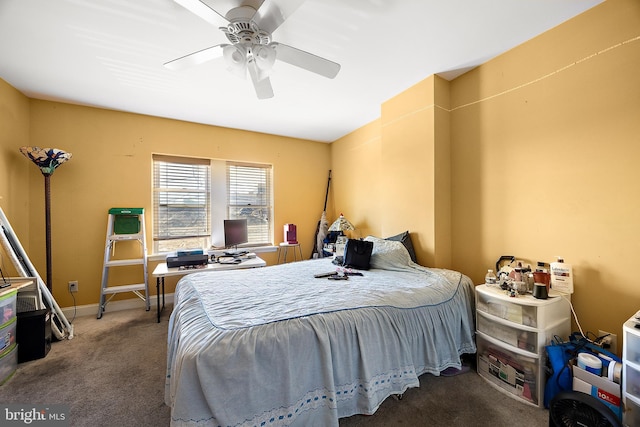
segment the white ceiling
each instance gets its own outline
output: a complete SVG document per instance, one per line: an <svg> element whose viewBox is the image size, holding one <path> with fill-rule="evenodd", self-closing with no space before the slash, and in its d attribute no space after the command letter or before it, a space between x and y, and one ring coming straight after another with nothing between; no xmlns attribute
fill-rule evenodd
<svg viewBox="0 0 640 427"><path fill-rule="evenodd" d="M307 0L273 34L274 40L340 63L342 67L337 77L331 80L281 62L276 62L271 77L275 98L258 101L250 80L243 80L227 71L223 57L182 71L167 70L162 63L228 40L217 28L170 0L0 0L0 77L29 97L85 105L318 141L331 142L379 117L381 103L432 74L451 79L598 4L598 0ZM242 0L204 0L222 14Z"/></svg>

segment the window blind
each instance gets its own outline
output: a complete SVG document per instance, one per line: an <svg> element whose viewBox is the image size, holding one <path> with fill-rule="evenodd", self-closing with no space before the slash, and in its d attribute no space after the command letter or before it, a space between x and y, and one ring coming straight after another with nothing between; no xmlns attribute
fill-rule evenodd
<svg viewBox="0 0 640 427"><path fill-rule="evenodd" d="M271 240L272 232L271 216L272 208L271 204L272 196L271 179L272 169L271 165L261 165L231 162L227 162L227 206L229 219L247 219L249 239L249 245L255 245L272 244Z"/></svg>
<svg viewBox="0 0 640 427"><path fill-rule="evenodd" d="M154 240L168 240L210 236L210 169L209 160L153 155L154 181L153 195L154 221Z"/></svg>

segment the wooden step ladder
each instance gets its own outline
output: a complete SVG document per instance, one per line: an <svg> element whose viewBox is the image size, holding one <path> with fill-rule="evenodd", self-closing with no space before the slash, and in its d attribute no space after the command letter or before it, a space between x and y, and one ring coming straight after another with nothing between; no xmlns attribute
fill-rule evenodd
<svg viewBox="0 0 640 427"><path fill-rule="evenodd" d="M109 301L118 293L132 292L145 302L146 311L150 311L150 305L147 264L147 254L144 213L144 208L111 208L109 212L105 246L100 300L97 318L100 319ZM109 273L112 268L138 265L143 268L143 283L113 285L109 285ZM131 245L122 242L137 242L140 246L136 252L140 253L139 257L131 257L124 259L114 259L116 243L124 245ZM136 248L123 248L129 251L136 250Z"/></svg>

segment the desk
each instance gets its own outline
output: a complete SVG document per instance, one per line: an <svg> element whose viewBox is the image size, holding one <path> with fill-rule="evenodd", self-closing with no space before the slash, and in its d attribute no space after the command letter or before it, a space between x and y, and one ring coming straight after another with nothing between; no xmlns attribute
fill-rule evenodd
<svg viewBox="0 0 640 427"><path fill-rule="evenodd" d="M237 264L231 263L211 263L201 268L183 269L176 267L168 268L166 263L159 263L154 270L152 274L156 278L157 296L157 321L160 322L161 311L165 308L165 298L164 277L181 276L199 272L211 272L229 270L243 269L265 267L266 263L263 259L256 257L254 258L242 258L242 262ZM160 304L160 287L162 290L162 307Z"/></svg>

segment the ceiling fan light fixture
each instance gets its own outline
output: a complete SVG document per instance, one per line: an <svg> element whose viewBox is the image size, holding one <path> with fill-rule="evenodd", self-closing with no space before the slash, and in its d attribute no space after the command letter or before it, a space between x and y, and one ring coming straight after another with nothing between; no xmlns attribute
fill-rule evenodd
<svg viewBox="0 0 640 427"><path fill-rule="evenodd" d="M243 56L240 52L239 50L236 50L232 52L230 59L234 64L242 64L245 62Z"/></svg>
<svg viewBox="0 0 640 427"><path fill-rule="evenodd" d="M223 54L228 70L240 77L244 78L246 73L247 54L244 48L240 45L226 45L223 49Z"/></svg>
<svg viewBox="0 0 640 427"><path fill-rule="evenodd" d="M272 69L274 65L276 58L276 52L271 46L257 45L252 48L252 55L255 61L257 67L259 71L259 78L261 79L270 75Z"/></svg>

